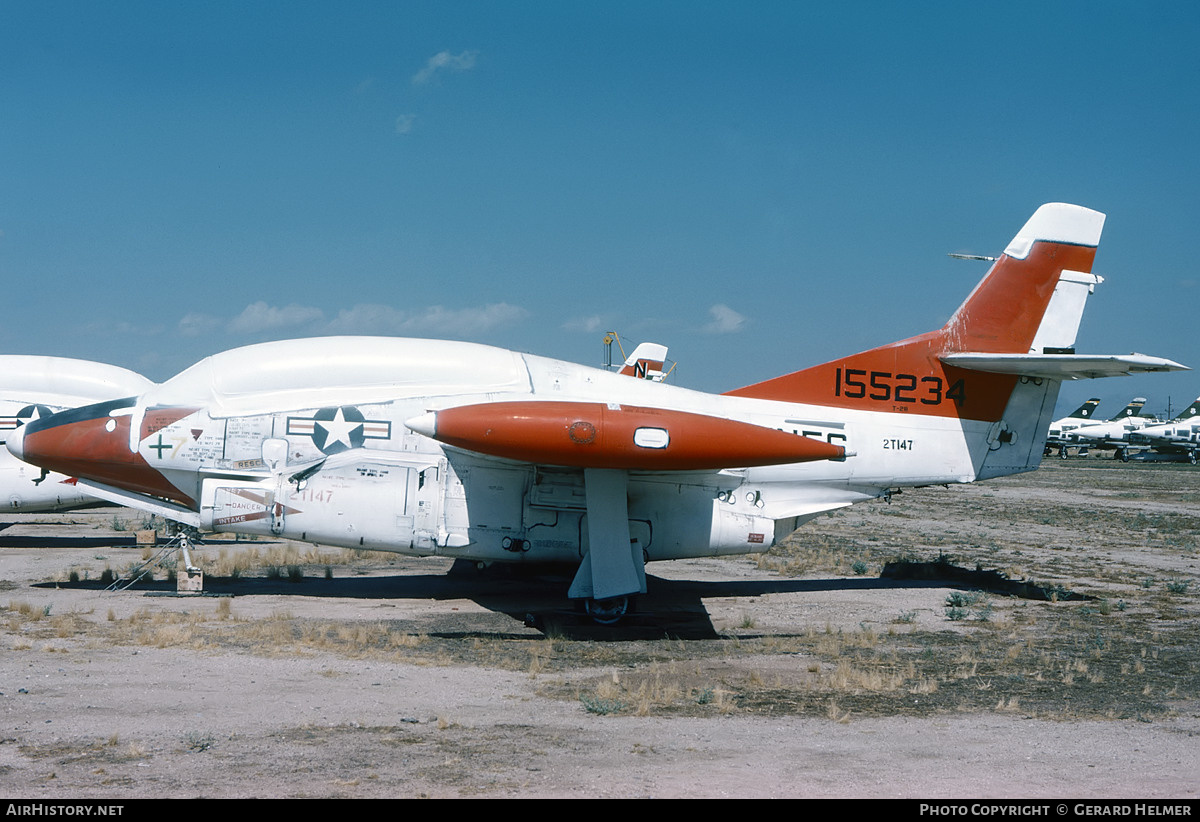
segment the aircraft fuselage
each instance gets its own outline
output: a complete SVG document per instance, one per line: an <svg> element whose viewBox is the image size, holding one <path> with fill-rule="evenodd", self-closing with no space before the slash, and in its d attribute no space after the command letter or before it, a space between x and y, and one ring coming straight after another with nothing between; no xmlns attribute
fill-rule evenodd
<svg viewBox="0 0 1200 822"><path fill-rule="evenodd" d="M290 405L289 396L240 392L241 382L262 384L255 365L219 362L200 373L186 373L142 397L79 409L71 423L79 463L56 466L68 473L84 466L94 483L155 495L191 510L201 530L268 534L322 544L491 561L576 560L588 550L586 493L582 465L521 462L441 443L406 426L430 413L490 404L566 403L585 410L599 406L611 418L626 408L673 409L660 430L673 442L680 442L693 416L787 433L787 440L836 447L837 458L756 466L654 470L654 457L671 450L650 438L641 469L627 471L630 533L650 560L764 551L811 516L908 486L971 481L987 473L989 423L919 413L918 408L883 413L708 394L551 359L450 341L383 339L373 341L396 375L430 370L430 363L453 362L453 385L429 375L409 386L347 372L349 352L335 349L363 344L351 337L292 342L294 358L318 370L328 363L328 394L340 397L336 383L358 385L359 402L266 411L266 406ZM550 425L529 435L531 444L560 440L566 462L589 449L578 428ZM1021 386L1010 402L1044 406L1049 384ZM1041 449L1036 422L1018 437L1021 465Z"/></svg>

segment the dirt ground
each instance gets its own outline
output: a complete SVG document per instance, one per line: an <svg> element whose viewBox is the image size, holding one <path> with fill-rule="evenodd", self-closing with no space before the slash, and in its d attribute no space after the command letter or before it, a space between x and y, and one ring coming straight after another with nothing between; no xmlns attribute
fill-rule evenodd
<svg viewBox="0 0 1200 822"><path fill-rule="evenodd" d="M164 573L124 591L104 591L104 573L124 574L148 553L132 544L140 515L118 509L8 517L0 539L0 791L10 798L271 797L1080 797L1196 799L1200 776L1200 583L1200 468L1092 460L1048 461L1036 474L962 487L921 489L818 519L766 556L651 564L648 594L624 624L607 629L589 624L562 599L569 577L548 569L517 575L452 568L452 561L313 550L309 545L213 539L201 553L207 596L179 597ZM1029 581L1044 595L1010 596L971 572L978 567ZM907 560L909 571L942 557L931 578L898 577L890 561Z"/></svg>

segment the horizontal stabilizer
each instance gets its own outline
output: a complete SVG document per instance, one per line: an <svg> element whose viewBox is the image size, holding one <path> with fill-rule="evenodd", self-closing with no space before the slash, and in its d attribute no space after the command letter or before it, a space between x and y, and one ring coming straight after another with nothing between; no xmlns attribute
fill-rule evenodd
<svg viewBox="0 0 1200 822"><path fill-rule="evenodd" d="M1061 380L1070 380L1132 375L1141 373L1191 370L1187 367L1167 359L1138 354L1118 355L975 353L965 352L942 355L939 359L947 365L984 372L1015 375Z"/></svg>

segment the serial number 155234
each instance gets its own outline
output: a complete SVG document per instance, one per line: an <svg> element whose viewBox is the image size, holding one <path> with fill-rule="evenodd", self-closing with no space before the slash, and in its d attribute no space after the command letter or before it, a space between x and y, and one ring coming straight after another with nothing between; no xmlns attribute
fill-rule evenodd
<svg viewBox="0 0 1200 822"><path fill-rule="evenodd" d="M948 400L955 402L960 408L965 398L965 385L962 379L956 380L947 387L942 377L933 375L919 377L912 374L896 373L848 368L837 368L835 374L835 396L850 398L862 398L882 402L905 403L917 403L927 405L939 405Z"/></svg>

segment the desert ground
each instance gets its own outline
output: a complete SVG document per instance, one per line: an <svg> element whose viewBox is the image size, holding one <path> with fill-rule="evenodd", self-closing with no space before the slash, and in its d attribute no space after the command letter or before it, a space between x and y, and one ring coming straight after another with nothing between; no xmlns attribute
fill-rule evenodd
<svg viewBox="0 0 1200 822"><path fill-rule="evenodd" d="M766 555L650 564L648 594L618 627L593 626L563 598L570 576L557 569L482 572L442 558L415 559L260 540L210 539L196 557L205 572L205 596L178 596L166 569L121 591L105 588L155 556L133 533L157 524L119 508L0 517L0 791L7 798L282 797L656 797L1165 798L1195 800L1200 786L1200 467L1054 458L1032 474L972 485L918 489L816 519Z"/></svg>

